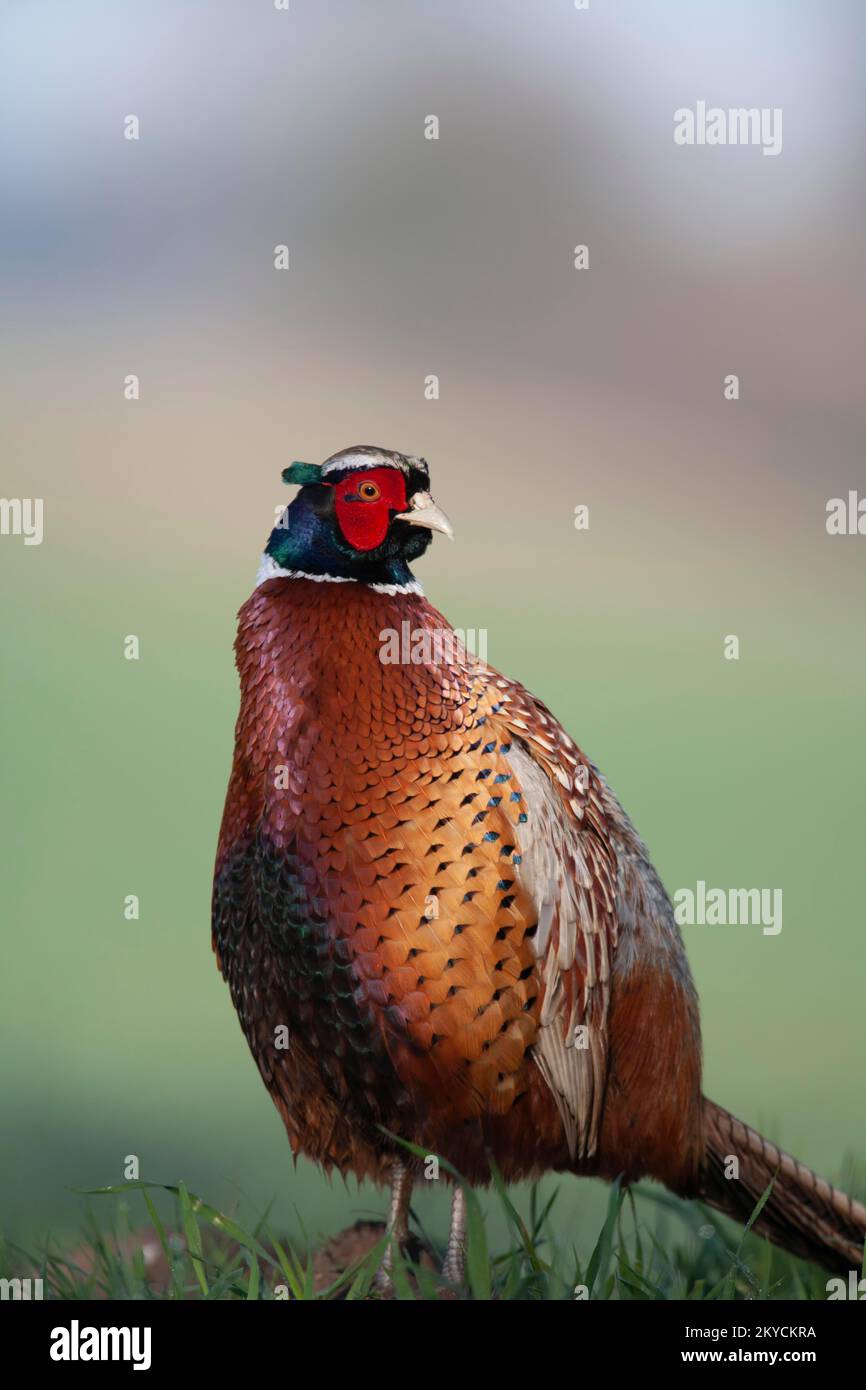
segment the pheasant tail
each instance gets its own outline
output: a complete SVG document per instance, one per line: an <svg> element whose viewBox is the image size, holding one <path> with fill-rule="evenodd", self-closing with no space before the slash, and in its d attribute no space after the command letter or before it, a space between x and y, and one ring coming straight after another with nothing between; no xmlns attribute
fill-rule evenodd
<svg viewBox="0 0 866 1390"><path fill-rule="evenodd" d="M706 1152L700 1195L709 1205L745 1224L762 1194L772 1181L772 1191L753 1227L786 1250L842 1274L862 1267L866 1234L866 1208L783 1151L715 1103L704 1100ZM737 1159L739 1182L725 1175L732 1158Z"/></svg>

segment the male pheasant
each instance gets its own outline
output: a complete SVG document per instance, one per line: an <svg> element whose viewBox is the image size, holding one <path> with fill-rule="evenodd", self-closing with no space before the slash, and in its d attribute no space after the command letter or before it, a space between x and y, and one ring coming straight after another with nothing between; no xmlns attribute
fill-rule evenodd
<svg viewBox="0 0 866 1390"><path fill-rule="evenodd" d="M562 1170L632 1181L647 1175L744 1220L771 1179L776 1180L758 1227L787 1249L838 1270L859 1268L866 1234L866 1210L702 1096L698 1001L673 910L643 844L600 773L539 700L470 654L425 597L408 567L450 523L431 499L425 460L359 445L316 465L293 464L282 477L302 486L269 538L254 593L240 611L236 651L242 693L233 764L217 854L213 899L213 945L250 1047L293 1147L326 1168L393 1184L389 1229L404 1240L415 1164L389 1133L446 1158L474 1185L489 1182L491 1154L507 1182ZM454 1192L445 1275L458 1282L462 1273L465 1210L459 1185Z"/></svg>

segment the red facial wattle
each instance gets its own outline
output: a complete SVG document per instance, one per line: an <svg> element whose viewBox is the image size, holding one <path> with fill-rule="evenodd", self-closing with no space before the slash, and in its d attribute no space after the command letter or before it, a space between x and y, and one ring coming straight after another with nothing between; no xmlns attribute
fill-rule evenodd
<svg viewBox="0 0 866 1390"><path fill-rule="evenodd" d="M407 505L405 477L401 470L384 467L354 472L335 486L335 507L338 524L345 539L357 551L370 551L380 546L385 539L393 513L406 511Z"/></svg>

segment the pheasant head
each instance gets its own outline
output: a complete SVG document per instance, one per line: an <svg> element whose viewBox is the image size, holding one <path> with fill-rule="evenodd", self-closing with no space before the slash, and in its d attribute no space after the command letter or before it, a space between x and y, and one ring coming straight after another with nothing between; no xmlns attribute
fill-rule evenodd
<svg viewBox="0 0 866 1390"><path fill-rule="evenodd" d="M355 446L333 455L320 465L295 462L283 471L284 482L301 485L298 493L282 514L269 538L259 574L260 581L281 575L336 581L356 580L374 585L412 589L415 585L409 564L425 552L435 530L453 538L450 522L430 496L429 470L425 460L372 446Z"/></svg>

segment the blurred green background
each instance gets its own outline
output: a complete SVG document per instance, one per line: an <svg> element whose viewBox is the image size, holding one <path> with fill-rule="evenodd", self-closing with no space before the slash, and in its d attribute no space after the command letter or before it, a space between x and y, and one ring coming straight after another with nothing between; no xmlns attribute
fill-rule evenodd
<svg viewBox="0 0 866 1390"><path fill-rule="evenodd" d="M4 597L0 1228L26 1243L79 1229L86 1204L73 1190L121 1181L125 1154L139 1155L143 1173L255 1216L273 1197L275 1228L329 1233L385 1201L291 1162L283 1130L251 1060L209 948L209 887L238 699L231 650L236 610L248 594L288 463L365 441L425 455L458 541L437 543L418 568L429 597L458 626L488 629L488 659L543 697L607 776L646 839L667 886L782 887L785 925L777 938L750 927L683 929L703 1006L707 1093L821 1169L837 1171L846 1150L866 1153L864 1080L864 538L826 536L826 499L865 489L863 391L862 100L854 62L866 16L854 5L765 7L613 4L581 14L564 5L302 5L285 15L229 4L153 5L135 14L100 4L9 6L2 23L11 68L2 95L5 165L16 214L3 225L8 279L3 495L45 497L43 546L0 537L0 580ZM723 105L783 105L786 147L776 160L749 149L679 150L671 140L672 110L704 96ZM602 1210L596 1185L565 1178L558 1215L586 1254ZM448 1194L423 1191L421 1217L441 1232ZM723 401L722 376L741 374L741 401ZM141 115L140 144L121 139L126 113ZM291 244L292 270L273 271L272 247ZM572 270L574 243L590 243L591 270ZM438 145L422 139L428 111L443 122ZM123 400L126 373L140 375L141 400ZM141 661L123 660L125 635L140 637ZM727 633L740 636L740 661L722 659ZM141 896L141 921L123 919L128 893ZM573 530L576 504L590 506L590 531ZM440 400L424 400L424 377L439 374Z"/></svg>

